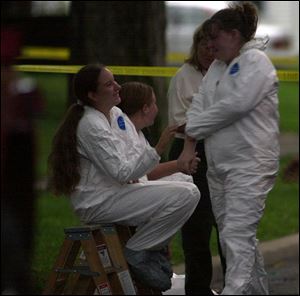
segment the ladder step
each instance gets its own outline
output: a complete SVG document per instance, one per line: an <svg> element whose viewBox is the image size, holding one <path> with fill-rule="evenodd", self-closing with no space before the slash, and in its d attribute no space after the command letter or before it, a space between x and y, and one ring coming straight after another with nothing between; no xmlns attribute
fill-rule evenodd
<svg viewBox="0 0 300 296"><path fill-rule="evenodd" d="M85 232L97 230L108 227L114 227L114 224L110 224L108 223L106 224L100 224L86 225L74 227L69 227L64 229L65 234L66 233L70 233Z"/></svg>
<svg viewBox="0 0 300 296"><path fill-rule="evenodd" d="M88 266L73 266L73 268L57 268L56 267L55 272L68 273L78 273L82 275L91 276L100 276L100 274L99 272L91 271Z"/></svg>

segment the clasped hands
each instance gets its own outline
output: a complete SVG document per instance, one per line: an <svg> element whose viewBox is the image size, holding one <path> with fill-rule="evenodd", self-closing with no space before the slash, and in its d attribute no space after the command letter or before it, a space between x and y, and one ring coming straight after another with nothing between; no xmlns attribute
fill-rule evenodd
<svg viewBox="0 0 300 296"><path fill-rule="evenodd" d="M184 173L189 175L194 174L197 170L200 159L201 158L197 157L197 152L195 152L196 140L187 136L186 135L185 145L184 143L184 148L177 161L177 164L180 171Z"/></svg>
<svg viewBox="0 0 300 296"><path fill-rule="evenodd" d="M183 150L177 161L177 164L178 168L181 172L186 174L189 175L196 173L198 166L200 162L200 158L198 157L197 156L197 152L189 153L188 153Z"/></svg>

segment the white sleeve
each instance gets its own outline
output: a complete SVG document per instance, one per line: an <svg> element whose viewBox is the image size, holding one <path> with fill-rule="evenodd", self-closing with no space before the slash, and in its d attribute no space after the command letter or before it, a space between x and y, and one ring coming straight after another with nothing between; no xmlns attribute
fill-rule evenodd
<svg viewBox="0 0 300 296"><path fill-rule="evenodd" d="M103 173L120 183L125 183L131 180L137 179L143 176L153 169L159 162L160 158L155 149L150 146L146 146L138 145L135 143L129 147L129 145L124 146L124 141L114 135L114 133L107 129L102 128L96 125L92 126L88 126L82 125L78 135L80 151Z"/></svg>
<svg viewBox="0 0 300 296"><path fill-rule="evenodd" d="M188 109L188 107L184 101L184 96L182 93L184 87L183 85L182 78L177 74L172 78L168 91L168 107L169 125L175 125L173 124L182 125L186 123L186 112Z"/></svg>
<svg viewBox="0 0 300 296"><path fill-rule="evenodd" d="M199 125L198 118L203 111L203 105L204 95L203 90L200 86L199 89L198 93L194 94L191 105L187 112L187 124L185 128L185 132L190 136L196 138L196 136L194 136L197 132L199 128Z"/></svg>
<svg viewBox="0 0 300 296"><path fill-rule="evenodd" d="M205 138L217 131L231 124L245 116L260 103L267 93L274 88L274 83L277 83L276 72L273 66L264 59L254 59L246 65L241 63L239 75L233 78L235 82L230 84L230 86L226 85L223 86L218 90L219 96L222 96L222 87L224 88L226 94L215 103L203 111L201 105L206 94L199 92L194 98L191 106L187 114L187 118L186 133L190 136L198 140Z"/></svg>

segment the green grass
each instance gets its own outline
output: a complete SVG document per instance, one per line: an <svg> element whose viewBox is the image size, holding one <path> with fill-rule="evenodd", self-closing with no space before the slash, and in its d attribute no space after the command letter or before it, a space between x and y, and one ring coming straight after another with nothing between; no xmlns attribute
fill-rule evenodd
<svg viewBox="0 0 300 296"><path fill-rule="evenodd" d="M299 87L298 83L281 82L279 86L279 102L280 124L280 132L286 132L299 133Z"/></svg>
<svg viewBox="0 0 300 296"><path fill-rule="evenodd" d="M62 198L55 197L46 192L39 192L36 211L35 241L34 242L34 252L32 268L32 276L34 280L35 289L37 294L41 293L44 287L46 278L47 278L52 267L55 259L58 254L64 238L63 228L67 227L79 225L81 224L71 208L69 200Z"/></svg>
<svg viewBox="0 0 300 296"><path fill-rule="evenodd" d="M47 171L47 158L49 154L52 140L54 134L59 122L62 118L65 111L68 93L67 81L67 76L63 74L55 74L35 73L30 75L29 74L23 75L33 77L37 81L39 89L41 90L45 107L41 115L36 120L37 151L38 157L36 165L36 174L38 178L45 176Z"/></svg>

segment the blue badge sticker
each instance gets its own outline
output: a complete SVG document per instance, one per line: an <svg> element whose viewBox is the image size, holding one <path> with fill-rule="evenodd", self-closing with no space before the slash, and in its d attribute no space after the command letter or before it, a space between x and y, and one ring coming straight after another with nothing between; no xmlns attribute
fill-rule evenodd
<svg viewBox="0 0 300 296"><path fill-rule="evenodd" d="M241 69L240 68L238 63L235 63L230 69L229 74L231 75L235 75L233 74L239 73L237 72Z"/></svg>
<svg viewBox="0 0 300 296"><path fill-rule="evenodd" d="M119 128L122 130L126 130L125 122L123 117L121 116L119 116L117 120Z"/></svg>

